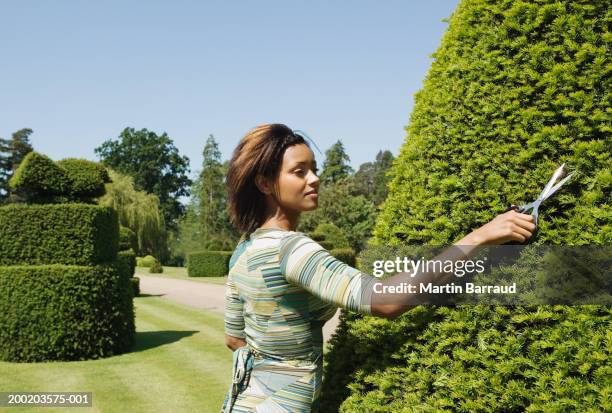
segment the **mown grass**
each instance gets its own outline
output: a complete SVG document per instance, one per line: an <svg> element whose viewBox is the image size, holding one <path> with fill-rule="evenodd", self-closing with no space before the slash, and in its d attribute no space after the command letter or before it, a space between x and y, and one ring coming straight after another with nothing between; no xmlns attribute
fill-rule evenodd
<svg viewBox="0 0 612 413"><path fill-rule="evenodd" d="M163 273L159 274L155 274L149 273L149 268L145 267L136 267L136 271L135 276L141 275L158 277L165 278L180 279L204 283L225 284L227 280L227 276L221 277L189 277L187 274L187 268L183 267L171 267L163 266Z"/></svg>
<svg viewBox="0 0 612 413"><path fill-rule="evenodd" d="M157 297L144 295L135 299L137 333L134 347L130 353L98 360L72 362L16 363L0 362L0 392L35 391L85 391L92 392L93 407L83 408L2 408L3 411L18 412L62 411L75 412L219 412L231 379L231 352L224 346L223 315L195 309Z"/></svg>

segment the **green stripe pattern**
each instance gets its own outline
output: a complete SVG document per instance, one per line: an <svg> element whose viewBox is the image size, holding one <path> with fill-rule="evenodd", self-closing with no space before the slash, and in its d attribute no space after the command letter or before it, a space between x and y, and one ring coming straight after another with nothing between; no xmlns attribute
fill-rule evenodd
<svg viewBox="0 0 612 413"><path fill-rule="evenodd" d="M318 412L320 389L322 380L323 344L322 327L335 313L338 307L371 315L371 300L372 284L378 280L338 260L321 246L303 233L278 229L259 229L239 243L231 258L225 297L225 333L245 340L255 354L255 361L248 387L237 396L232 412Z"/></svg>

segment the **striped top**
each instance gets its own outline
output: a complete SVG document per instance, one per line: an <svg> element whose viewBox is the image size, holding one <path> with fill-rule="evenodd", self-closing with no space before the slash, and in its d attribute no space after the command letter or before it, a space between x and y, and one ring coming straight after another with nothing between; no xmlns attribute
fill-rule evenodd
<svg viewBox="0 0 612 413"><path fill-rule="evenodd" d="M289 360L321 360L322 348L322 326L335 314L337 307L371 315L371 299L372 285L377 279L358 270L335 258L319 244L300 232L271 228L258 228L247 238L239 243L230 260L225 301L225 333L231 336L246 339L247 344L266 358L284 361Z"/></svg>

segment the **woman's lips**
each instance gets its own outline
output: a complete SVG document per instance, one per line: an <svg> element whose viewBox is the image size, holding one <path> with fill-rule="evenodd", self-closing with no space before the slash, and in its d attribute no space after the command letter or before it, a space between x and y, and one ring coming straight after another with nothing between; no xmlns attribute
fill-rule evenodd
<svg viewBox="0 0 612 413"><path fill-rule="evenodd" d="M306 194L306 196L314 198L318 198L318 194L314 192L312 193Z"/></svg>

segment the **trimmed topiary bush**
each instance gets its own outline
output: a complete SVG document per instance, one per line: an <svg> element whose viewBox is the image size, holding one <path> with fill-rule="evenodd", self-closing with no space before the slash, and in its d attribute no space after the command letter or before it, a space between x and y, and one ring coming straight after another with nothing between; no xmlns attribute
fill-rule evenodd
<svg viewBox="0 0 612 413"><path fill-rule="evenodd" d="M133 250L129 249L131 250L121 251L118 254L118 261L120 269L121 274L123 274L126 278L130 278L134 275L135 271L136 263L136 256Z"/></svg>
<svg viewBox="0 0 612 413"><path fill-rule="evenodd" d="M58 195L64 195L69 192L71 182L65 170L57 165L53 160L48 157L37 152L30 152L24 158L9 181L9 185L15 193L31 201L41 200Z"/></svg>
<svg viewBox="0 0 612 413"><path fill-rule="evenodd" d="M163 273L163 268L161 264L157 261L149 268L149 273Z"/></svg>
<svg viewBox="0 0 612 413"><path fill-rule="evenodd" d="M45 264L86 265L115 261L117 256L118 240L118 219L116 211L109 207L81 204L62 204L34 205L12 204L0 208L0 265Z"/></svg>
<svg viewBox="0 0 612 413"><path fill-rule="evenodd" d="M33 362L49 360L85 360L111 356L128 351L132 344L135 330L131 287L129 279L120 274L117 265L79 266L57 265L26 266L0 266L0 345L0 359L13 362Z"/></svg>
<svg viewBox="0 0 612 413"><path fill-rule="evenodd" d="M140 278L136 277L129 278L133 288L133 296L136 297L140 295Z"/></svg>
<svg viewBox="0 0 612 413"><path fill-rule="evenodd" d="M384 259L384 247L414 245L449 245L493 218L511 204L523 204L535 200L554 170L564 162L576 175L540 209L539 228L533 244L608 245L612 242L610 192L612 182L609 136L610 78L609 74L610 8L606 2L509 1L464 0L456 10L421 91L416 96L406 141L390 172L389 194L375 224L373 245L360 256L361 270L371 274L373 259ZM610 306L461 306L453 307L419 306L392 321L343 311L340 325L327 354L321 406L323 412L377 412L410 411L436 412L611 411L609 393L610 361L609 335L611 315Z"/></svg>
<svg viewBox="0 0 612 413"><path fill-rule="evenodd" d="M119 250L122 251L132 249L130 250L137 251L138 249L138 244L137 237L135 232L129 228L120 225L119 240Z"/></svg>
<svg viewBox="0 0 612 413"><path fill-rule="evenodd" d="M138 257L136 258L137 266L141 267L145 267L148 268L152 266L159 261L154 257L150 255L148 255L144 257Z"/></svg>
<svg viewBox="0 0 612 413"><path fill-rule="evenodd" d="M204 251L188 254L188 261L187 266L188 272L188 276L193 277L217 277L226 276L228 272L229 261L233 252L223 251Z"/></svg>
<svg viewBox="0 0 612 413"><path fill-rule="evenodd" d="M91 161L84 159L68 158L58 161L56 164L65 171L69 181L69 194L76 198L91 198L103 196L105 193L105 188L104 184L110 182L109 176L105 166L100 163Z"/></svg>

